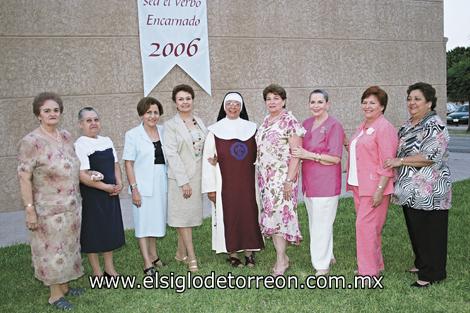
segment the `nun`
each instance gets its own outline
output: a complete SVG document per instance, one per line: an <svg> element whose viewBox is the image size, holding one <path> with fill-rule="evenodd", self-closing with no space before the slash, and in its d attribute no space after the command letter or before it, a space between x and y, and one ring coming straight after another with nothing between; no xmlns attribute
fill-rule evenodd
<svg viewBox="0 0 470 313"><path fill-rule="evenodd" d="M204 145L202 173L202 193L207 193L212 203L212 248L217 253L228 253L228 261L232 267L255 266L254 251L258 251L264 248L264 244L259 225L255 186L255 165L257 151L255 139L257 125L249 121L245 105L241 94L237 92L230 92L225 95L216 123L208 127L209 132ZM238 256L238 252L244 252L245 260L241 261Z"/></svg>

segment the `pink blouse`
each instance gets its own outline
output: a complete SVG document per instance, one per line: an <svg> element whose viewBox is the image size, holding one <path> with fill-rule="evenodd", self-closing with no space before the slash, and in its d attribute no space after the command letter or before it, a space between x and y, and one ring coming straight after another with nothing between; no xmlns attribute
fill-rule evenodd
<svg viewBox="0 0 470 313"><path fill-rule="evenodd" d="M334 165L324 165L312 160L302 160L302 188L303 192L306 197L327 197L339 195L341 192L341 162ZM307 131L303 140L303 148L311 152L322 154L327 154L333 156L342 157L344 138L344 130L341 124L334 118L330 116L319 127L312 129L315 118L311 117L303 122L303 126Z"/></svg>

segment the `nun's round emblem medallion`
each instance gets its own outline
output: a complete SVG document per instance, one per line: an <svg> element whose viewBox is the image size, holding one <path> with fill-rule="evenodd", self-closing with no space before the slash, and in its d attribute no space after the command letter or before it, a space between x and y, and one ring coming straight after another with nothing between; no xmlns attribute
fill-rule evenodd
<svg viewBox="0 0 470 313"><path fill-rule="evenodd" d="M246 144L242 142L236 142L231 145L230 150L231 155L236 159L240 161L244 159L247 156L248 152L248 148Z"/></svg>

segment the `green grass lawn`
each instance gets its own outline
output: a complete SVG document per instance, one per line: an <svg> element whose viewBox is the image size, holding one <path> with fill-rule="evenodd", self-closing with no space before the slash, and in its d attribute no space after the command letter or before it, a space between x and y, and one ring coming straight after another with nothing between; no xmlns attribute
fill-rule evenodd
<svg viewBox="0 0 470 313"><path fill-rule="evenodd" d="M413 288L409 286L415 279L414 275L405 272L412 264L413 258L401 208L396 206L390 206L383 237L383 249L385 260L384 289L350 290L346 289L310 290L305 289L283 290L256 289L248 290L189 290L183 293L177 293L173 290L141 290L110 289L90 290L86 275L71 285L87 287L86 295L78 298L69 298L75 306L74 312L284 312L470 312L470 210L470 180L453 184L453 206L449 217L448 279L426 289ZM33 277L29 246L22 244L0 249L0 269L1 289L0 312L57 312L47 305L48 289ZM266 249L257 255L257 265L255 269L232 269L225 261L225 255L215 255L211 250L211 240L210 219L194 231L194 240L201 270L198 274L205 275L213 271L220 275L231 272L235 275L265 275L269 273L275 258L274 249L270 240L266 242ZM352 199L340 199L335 229L335 255L338 263L332 268L332 275L345 275L347 282L352 282L355 263L354 209ZM309 238L305 207L299 206L299 213L304 240L299 247L292 246L287 250L291 260L291 268L286 274L297 275L301 280L313 273L309 255ZM132 231L126 231L127 245L115 253L116 267L120 273L138 276L138 282L142 279L142 263L137 244ZM186 274L185 267L173 260L176 244L176 233L170 228L166 237L158 241L160 257L169 264L159 274ZM88 262L84 257L85 272L91 272Z"/></svg>

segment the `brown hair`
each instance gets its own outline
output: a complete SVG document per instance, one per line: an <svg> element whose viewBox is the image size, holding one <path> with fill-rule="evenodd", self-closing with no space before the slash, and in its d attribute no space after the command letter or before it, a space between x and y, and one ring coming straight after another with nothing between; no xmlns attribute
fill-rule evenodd
<svg viewBox="0 0 470 313"><path fill-rule="evenodd" d="M181 91L183 91L189 93L191 96L193 100L195 96L193 88L190 86L185 84L181 84L174 87L172 93L172 99L175 103L176 101L176 94Z"/></svg>
<svg viewBox="0 0 470 313"><path fill-rule="evenodd" d="M361 98L361 102L366 98L372 95L378 98L380 104L383 108L383 113L385 113L388 101L388 96L386 92L378 86L371 86L364 91Z"/></svg>
<svg viewBox="0 0 470 313"><path fill-rule="evenodd" d="M33 108L33 113L34 113L36 117L40 115L40 109L44 104L47 100L52 100L56 102L59 106L60 112L62 115L63 111L63 102L59 95L53 92L42 92L35 97L32 104Z"/></svg>
<svg viewBox="0 0 470 313"><path fill-rule="evenodd" d="M161 103L155 98L151 97L142 97L144 98L140 99L137 105L137 111L139 116L142 116L147 112L151 105L157 105L159 112L160 115L163 115L163 107Z"/></svg>
<svg viewBox="0 0 470 313"><path fill-rule="evenodd" d="M270 93L276 94L282 98L282 100L286 100L287 95L285 89L279 85L275 84L269 84L263 91L263 98L265 102L266 100L267 94Z"/></svg>

